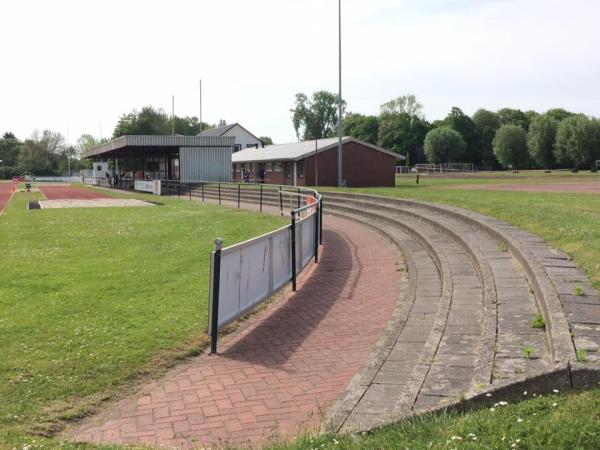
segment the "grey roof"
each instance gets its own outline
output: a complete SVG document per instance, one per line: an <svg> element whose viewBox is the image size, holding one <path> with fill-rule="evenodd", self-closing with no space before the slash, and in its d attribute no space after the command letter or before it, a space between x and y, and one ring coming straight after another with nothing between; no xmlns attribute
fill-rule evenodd
<svg viewBox="0 0 600 450"><path fill-rule="evenodd" d="M97 146L87 151L82 153L81 158L88 158L94 156L117 151L127 148L131 149L136 148L140 149L152 147L172 147L176 148L181 147L232 147L234 143L234 137L216 137L194 136L176 136L154 135L126 135Z"/></svg>
<svg viewBox="0 0 600 450"><path fill-rule="evenodd" d="M258 162L275 161L295 161L300 160L315 153L315 140L309 140L296 143L273 145L267 146L263 148L248 148L232 154L232 163ZM344 137L342 143L356 142L370 148L395 157L404 161L404 156L352 137ZM316 144L318 153L337 147L338 143L338 138L319 139Z"/></svg>

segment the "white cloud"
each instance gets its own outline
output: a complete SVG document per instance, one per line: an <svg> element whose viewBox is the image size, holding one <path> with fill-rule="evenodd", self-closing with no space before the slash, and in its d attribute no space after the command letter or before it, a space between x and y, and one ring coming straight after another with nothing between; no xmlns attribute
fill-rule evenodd
<svg viewBox="0 0 600 450"><path fill-rule="evenodd" d="M101 122L103 135L110 135L119 115L150 103L170 111L171 93L176 96L176 113L195 116L198 111L198 78L204 79L204 119L213 123L223 118L230 122L239 121L256 134L272 136L278 143L295 139L289 113L295 93L337 88L337 2L276 0L178 1L15 0L3 3L0 45L3 63L0 72L0 132L10 130L23 138L37 128L50 128L65 133L68 127L71 141L85 131L97 135ZM594 50L600 34L595 22L600 15L600 3L581 0L566 2L555 0L427 0L423 1L343 0L344 70L344 95L352 111L376 113L381 102L410 91L423 102L429 119L442 118L454 104L470 114L479 107L498 108L505 106L543 110L557 105L599 116L600 100L596 87L600 69Z"/></svg>

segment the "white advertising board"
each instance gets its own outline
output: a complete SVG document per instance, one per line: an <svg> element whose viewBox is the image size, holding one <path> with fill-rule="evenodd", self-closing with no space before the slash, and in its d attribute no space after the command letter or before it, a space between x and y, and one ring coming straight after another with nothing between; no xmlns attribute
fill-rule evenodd
<svg viewBox="0 0 600 450"><path fill-rule="evenodd" d="M291 276L290 257L290 230L288 226L279 230L243 243L223 249L221 256L220 271L218 325L219 329L236 319L268 297L290 280Z"/></svg>
<svg viewBox="0 0 600 450"><path fill-rule="evenodd" d="M161 196L161 180L135 180L134 187L137 191L149 192Z"/></svg>
<svg viewBox="0 0 600 450"><path fill-rule="evenodd" d="M154 185L153 181L141 180L135 180L134 186L135 190L139 191L148 192L153 192L154 186Z"/></svg>

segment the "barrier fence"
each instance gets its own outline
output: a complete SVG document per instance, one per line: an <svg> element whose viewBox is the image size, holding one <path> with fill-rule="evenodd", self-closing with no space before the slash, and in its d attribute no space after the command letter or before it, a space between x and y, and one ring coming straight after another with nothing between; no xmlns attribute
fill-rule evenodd
<svg viewBox="0 0 600 450"><path fill-rule="evenodd" d="M322 243L322 197L316 190L288 186L256 185L233 183L202 183L194 186L179 186L177 195L198 196L198 190L203 200L210 198L221 203L225 201L236 202L239 208L242 201L246 203L253 199L253 203L258 203L261 211L266 204L273 206L278 204L282 215L284 210L284 203L293 204L290 210L290 224L277 230L235 245L223 247L223 239L219 238L215 239L215 249L211 254L211 262L209 310L209 333L211 337L211 353L217 353L218 332L232 322L247 313L274 294L278 290L290 282L295 292L297 277L314 257L316 263L319 257L319 247Z"/></svg>

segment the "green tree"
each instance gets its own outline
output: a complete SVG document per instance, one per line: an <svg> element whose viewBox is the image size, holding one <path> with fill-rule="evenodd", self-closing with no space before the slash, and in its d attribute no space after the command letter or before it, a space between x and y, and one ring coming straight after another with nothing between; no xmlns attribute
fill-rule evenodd
<svg viewBox="0 0 600 450"><path fill-rule="evenodd" d="M382 114L406 113L410 116L416 116L424 120L423 109L423 105L417 101L416 96L412 94L406 94L408 95L401 96L391 100L381 105L380 112Z"/></svg>
<svg viewBox="0 0 600 450"><path fill-rule="evenodd" d="M526 164L528 160L527 134L521 126L509 124L510 125L504 125L497 131L493 141L493 145L494 153L502 166L505 167L519 168Z"/></svg>
<svg viewBox="0 0 600 450"><path fill-rule="evenodd" d="M0 172L0 178L9 178L18 174L17 167L16 169L19 154L22 144L11 132L6 132L0 139L0 157L2 169Z"/></svg>
<svg viewBox="0 0 600 450"><path fill-rule="evenodd" d="M460 133L466 143L467 146L463 155L463 162L468 162L478 164L481 162L481 156L480 139L477 132L477 128L473 120L458 107L453 107L450 112L443 121L443 126L446 126Z"/></svg>
<svg viewBox="0 0 600 450"><path fill-rule="evenodd" d="M589 165L590 168L595 169L595 161L600 159L600 122L598 119L590 118L582 114L578 114L565 119L559 124L556 136L555 155L557 160L564 165L571 164L577 169Z"/></svg>
<svg viewBox="0 0 600 450"><path fill-rule="evenodd" d="M537 117L530 123L527 141L528 149L531 157L537 164L545 169L550 169L555 161L554 152L554 147L556 138L556 134L559 122L547 113Z"/></svg>
<svg viewBox="0 0 600 450"><path fill-rule="evenodd" d="M574 113L564 110L566 109L559 108L555 108L547 111L546 114L551 117L555 120L559 122L563 121L565 119L574 115L576 115Z"/></svg>
<svg viewBox="0 0 600 450"><path fill-rule="evenodd" d="M529 120L526 114L522 111L518 109L508 108L502 108L497 113L500 119L502 125L515 125L520 126L523 130L527 131L529 126Z"/></svg>
<svg viewBox="0 0 600 450"><path fill-rule="evenodd" d="M304 140L321 139L337 135L338 123L338 95L323 90L313 93L311 100L305 94L301 93L296 94L295 107L289 111L293 113L292 119L293 125L298 139ZM345 102L342 100L342 114L345 109Z"/></svg>
<svg viewBox="0 0 600 450"><path fill-rule="evenodd" d="M459 161L463 158L466 148L466 144L460 133L446 126L443 126L432 130L427 133L424 143L424 150L428 160L432 163L445 163L453 161Z"/></svg>
<svg viewBox="0 0 600 450"><path fill-rule="evenodd" d="M406 156L406 166L412 165L419 162L418 154L423 147L425 137L430 129L428 122L416 115L411 115L405 111L398 113L384 113L379 116L379 123L378 138L377 142L380 146Z"/></svg>
<svg viewBox="0 0 600 450"><path fill-rule="evenodd" d="M498 162L493 152L493 148L492 143L497 130L501 127L500 117L494 112L484 109L480 109L475 112L472 119L476 127L479 140L480 155L482 168L497 168Z"/></svg>
<svg viewBox="0 0 600 450"><path fill-rule="evenodd" d="M262 143L262 144L266 146L267 145L273 145L273 142L271 138L267 136L262 136L258 138Z"/></svg>
<svg viewBox="0 0 600 450"><path fill-rule="evenodd" d="M377 144L378 140L379 126L379 119L375 116L370 116L354 113L349 113L344 117L343 122L344 135L354 137L373 144Z"/></svg>
<svg viewBox="0 0 600 450"><path fill-rule="evenodd" d="M161 109L156 109L151 106L145 106L140 111L134 110L127 114L122 115L116 125L113 134L113 139L125 135L170 135L172 132L172 119ZM204 130L214 127L204 123L201 125L197 117L182 117L174 116L175 134L180 135L192 136L200 133L201 129Z"/></svg>

